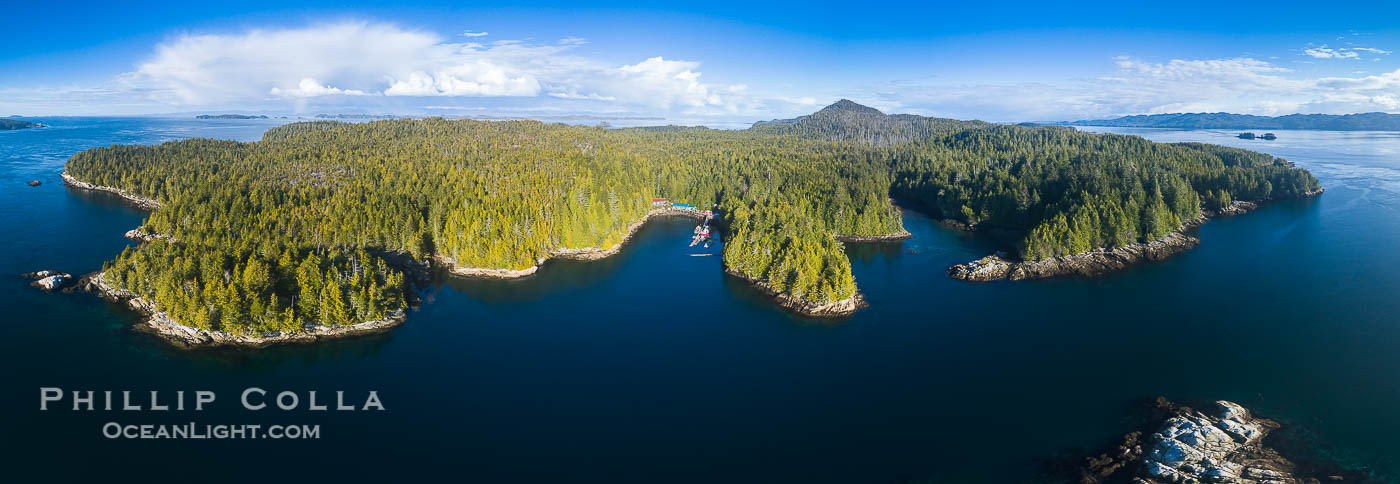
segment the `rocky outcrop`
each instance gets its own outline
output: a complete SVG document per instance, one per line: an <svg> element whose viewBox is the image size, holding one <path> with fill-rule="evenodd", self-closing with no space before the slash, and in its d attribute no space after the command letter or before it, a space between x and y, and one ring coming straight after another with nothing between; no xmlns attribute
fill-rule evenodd
<svg viewBox="0 0 1400 484"><path fill-rule="evenodd" d="M826 303L818 303L801 298L785 291L781 292L766 282L749 276L733 268L726 268L725 273L743 279L764 293L775 298L777 304L798 314L811 317L837 317L849 315L859 309L868 305L865 301L863 295L858 292L850 298Z"/></svg>
<svg viewBox="0 0 1400 484"><path fill-rule="evenodd" d="M43 183L41 181L36 179L37 180L32 180L28 182L27 183L28 186L35 187L39 186Z"/></svg>
<svg viewBox="0 0 1400 484"><path fill-rule="evenodd" d="M1253 416L1247 409L1229 401L1217 401L1200 411L1184 406L1178 406L1158 397L1155 404L1164 416L1155 418L1150 430L1132 432L1124 436L1120 443L1102 453L1084 459L1075 476L1081 484L1120 483L1147 484L1190 483L1306 484L1324 481L1359 481L1358 476L1347 476L1325 473L1315 476L1265 444L1265 437L1281 427L1277 422Z"/></svg>
<svg viewBox="0 0 1400 484"><path fill-rule="evenodd" d="M154 210L160 208L161 203L155 200L132 194L122 189L92 184L78 180L65 172L60 175L68 186L84 189L98 191L102 191L116 194L126 199L147 210Z"/></svg>
<svg viewBox="0 0 1400 484"><path fill-rule="evenodd" d="M879 235L834 235L835 239L842 242L871 242L896 241L909 239L913 237L912 233L902 230L901 231L889 234Z"/></svg>
<svg viewBox="0 0 1400 484"><path fill-rule="evenodd" d="M124 236L129 239L142 242L151 242L160 239L164 239L171 242L175 242L175 239L169 235L154 233L148 233L143 231L142 227L138 227L138 228L130 230L124 233Z"/></svg>
<svg viewBox="0 0 1400 484"><path fill-rule="evenodd" d="M1238 215L1257 209L1261 204L1270 200L1255 201L1235 201L1219 210L1203 210L1201 216L1185 223L1177 230L1158 240L1132 244L1114 249L1100 248L1085 252L1037 261L1013 260L1003 253L994 254L978 260L949 267L948 274L951 278L973 282L986 282L1005 279L1014 280L1037 279L1064 276L1076 276L1091 277L1123 269L1135 263L1161 260L1194 247L1201 241L1189 232L1214 217ZM1300 199L1320 195L1324 190L1320 188L1303 194Z"/></svg>
<svg viewBox="0 0 1400 484"><path fill-rule="evenodd" d="M33 280L29 285L50 292L58 290L70 285L75 281L71 274L49 270L38 271L22 274L22 276Z"/></svg>
<svg viewBox="0 0 1400 484"><path fill-rule="evenodd" d="M1015 280L1036 279L1072 275L1089 277L1123 269L1138 262L1161 260L1199 245L1199 239L1189 234L1183 229L1152 242L1132 244L1114 249L1097 249L1081 253L1038 261L1011 261L1003 254L994 254L972 262L955 265L949 268L948 273L952 278L974 282L985 282L1004 279Z"/></svg>
<svg viewBox="0 0 1400 484"><path fill-rule="evenodd" d="M238 334L206 330L183 325L159 310L155 305L123 289L115 288L106 284L101 272L84 275L77 285L69 289L93 292L106 299L123 304L145 315L146 319L136 326L138 330L150 332L175 345L187 348L224 347L260 348L278 344L297 343L311 343L325 340L385 332L403 323L406 319L406 310L400 309L381 319L336 327L310 326L295 332L265 332L258 334Z"/></svg>

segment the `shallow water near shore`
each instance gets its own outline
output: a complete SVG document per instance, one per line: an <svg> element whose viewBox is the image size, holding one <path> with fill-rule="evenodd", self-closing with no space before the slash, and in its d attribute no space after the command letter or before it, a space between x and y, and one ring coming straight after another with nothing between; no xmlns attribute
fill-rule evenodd
<svg viewBox="0 0 1400 484"><path fill-rule="evenodd" d="M135 314L87 295L45 294L29 287L17 274L42 269L88 273L130 243L121 234L139 225L144 213L110 194L67 189L57 177L67 157L88 147L119 143L152 143L194 136L254 140L281 120L205 120L145 118L40 118L52 127L0 133L0 219L4 222L0 301L8 311L0 336L5 379L2 401L12 474L22 482L38 478L189 477L217 481L275 477L374 479L411 475L483 482L1033 482L1046 459L1067 450L1097 447L1127 432L1134 400L1160 395L1173 400L1227 399L1303 430L1335 459L1388 476L1400 476L1400 426L1400 317L1400 133L1278 131L1277 142L1237 140L1228 130L1113 129L1159 141L1200 141L1267 151L1314 171L1328 192L1315 199L1276 202L1250 214L1213 220L1199 230L1202 245L1176 257L1100 278L972 284L947 278L946 267L990 254L997 243L944 228L913 211L904 216L913 240L848 245L856 279L870 306L845 319L819 320L791 315L744 281L722 274L719 257L689 257L722 249L688 247L693 221L664 217L646 224L618 255L597 261L550 260L533 276L510 281L440 277L402 327L386 334L309 346L286 346L257 351L182 351L130 329ZM217 392L218 400L202 412L39 412L39 387L81 390ZM107 440L100 430L107 423L321 424L320 440L216 441ZM357 405L374 389L387 409L381 412L244 411L237 398L249 386L330 395L341 389Z"/></svg>

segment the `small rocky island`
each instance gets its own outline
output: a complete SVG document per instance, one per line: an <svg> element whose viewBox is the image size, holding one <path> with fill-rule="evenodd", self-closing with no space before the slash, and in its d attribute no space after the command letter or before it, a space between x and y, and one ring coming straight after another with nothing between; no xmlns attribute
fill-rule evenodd
<svg viewBox="0 0 1400 484"><path fill-rule="evenodd" d="M71 285L74 281L73 276L67 273L51 270L42 270L23 274L20 276L33 280L29 285L50 292L62 289Z"/></svg>
<svg viewBox="0 0 1400 484"><path fill-rule="evenodd" d="M1305 462L1283 455L1271 444L1273 434L1282 427L1278 422L1255 416L1241 405L1221 400L1198 409L1173 403L1159 397L1150 404L1147 428L1126 434L1116 445L1083 459L1070 477L1082 484L1126 483L1131 484L1207 483L1276 484L1310 484L1324 482L1369 482L1365 475L1343 469L1330 462Z"/></svg>
<svg viewBox="0 0 1400 484"><path fill-rule="evenodd" d="M1265 133L1262 135L1257 136L1252 132L1245 132L1236 136L1240 139L1251 140L1259 139L1262 140L1276 140L1277 136L1273 133Z"/></svg>
<svg viewBox="0 0 1400 484"><path fill-rule="evenodd" d="M0 130L15 130L33 128L42 128L47 126L43 124L11 119L0 119Z"/></svg>

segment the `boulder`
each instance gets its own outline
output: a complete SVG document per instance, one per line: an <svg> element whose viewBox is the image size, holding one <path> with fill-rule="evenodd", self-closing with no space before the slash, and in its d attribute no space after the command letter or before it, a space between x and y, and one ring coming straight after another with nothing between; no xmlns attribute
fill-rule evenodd
<svg viewBox="0 0 1400 484"><path fill-rule="evenodd" d="M31 285L46 291L54 291L62 288L73 282L73 278L70 274L49 270L40 271L23 274L23 276L34 280Z"/></svg>

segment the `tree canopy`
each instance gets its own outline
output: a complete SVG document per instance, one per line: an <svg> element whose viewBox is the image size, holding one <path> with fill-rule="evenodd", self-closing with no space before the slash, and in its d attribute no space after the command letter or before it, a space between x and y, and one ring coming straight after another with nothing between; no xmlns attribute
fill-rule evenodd
<svg viewBox="0 0 1400 484"><path fill-rule="evenodd" d="M804 118L760 123L745 131L668 127L615 130L528 121L489 122L432 118L347 123L328 121L295 123L271 129L256 143L193 138L154 146L110 146L77 153L67 164L67 173L89 183L120 188L163 203L146 221L142 230L171 236L126 251L104 267L113 283L146 297L182 324L228 332L297 331L307 325L344 325L381 317L405 305L405 275L382 255L397 252L420 258L438 255L464 267L523 269L562 248L613 247L659 197L716 209L726 233L724 265L808 301L823 303L850 298L857 290L839 235L875 236L901 232L903 223L890 195L936 214L972 225L1023 230L1022 256L1037 259L1161 238L1207 209L1242 200L1299 195L1318 186L1311 174L1267 155L1210 145L1153 143L1138 137L1081 133L1068 128L1031 128L883 113L846 101Z"/></svg>

